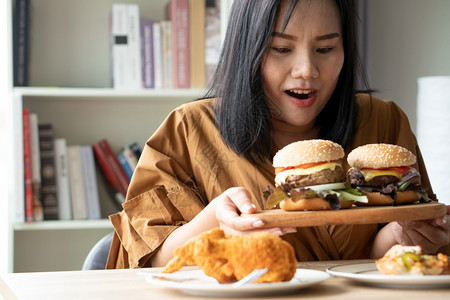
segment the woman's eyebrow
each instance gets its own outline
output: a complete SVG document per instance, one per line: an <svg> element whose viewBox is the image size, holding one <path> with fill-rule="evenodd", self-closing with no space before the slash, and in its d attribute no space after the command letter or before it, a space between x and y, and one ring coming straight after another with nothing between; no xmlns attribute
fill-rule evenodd
<svg viewBox="0 0 450 300"><path fill-rule="evenodd" d="M272 32L272 36L275 36L287 39L296 41L297 39L297 37L283 33L279 32Z"/></svg>
<svg viewBox="0 0 450 300"><path fill-rule="evenodd" d="M318 41L323 40L335 38L337 38L341 35L340 34L336 32L337 33L332 33L319 36L318 36L314 39Z"/></svg>
<svg viewBox="0 0 450 300"><path fill-rule="evenodd" d="M337 33L332 33L319 36L318 36L314 39L318 41L328 39L337 38L341 35L340 34L336 32ZM273 31L272 36L275 36L287 39L296 41L298 39L295 36L279 32L274 32Z"/></svg>

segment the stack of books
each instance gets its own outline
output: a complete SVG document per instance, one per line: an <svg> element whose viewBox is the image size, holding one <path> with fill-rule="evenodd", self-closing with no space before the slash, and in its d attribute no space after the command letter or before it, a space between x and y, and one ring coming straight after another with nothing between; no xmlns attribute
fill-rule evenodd
<svg viewBox="0 0 450 300"><path fill-rule="evenodd" d="M102 174L108 183L109 188L116 202L120 204L124 202L128 186L141 153L141 146L135 142L122 148L118 153L114 153L107 139L102 139L92 145L68 145L65 138L55 136L53 125L49 123L39 123L37 114L30 112L26 107L23 111L24 179L24 198L23 205L18 205L16 215L23 216L19 221L30 222L48 220L67 220L98 219L102 218L98 186L97 173Z"/></svg>
<svg viewBox="0 0 450 300"><path fill-rule="evenodd" d="M205 88L217 64L221 46L220 29L220 17L219 0L169 0L166 10L166 15L163 21L156 21L140 17L138 4L113 4L111 12L112 70L113 87L118 89L159 88Z"/></svg>

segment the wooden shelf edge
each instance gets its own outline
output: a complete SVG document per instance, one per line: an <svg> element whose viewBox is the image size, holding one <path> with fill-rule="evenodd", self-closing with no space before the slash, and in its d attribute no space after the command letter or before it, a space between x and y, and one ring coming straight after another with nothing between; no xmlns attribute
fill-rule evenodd
<svg viewBox="0 0 450 300"><path fill-rule="evenodd" d="M100 219L98 220L67 220L48 221L25 223L14 224L13 228L16 231L21 231L44 230L61 230L96 229L113 229L112 225L109 219Z"/></svg>
<svg viewBox="0 0 450 300"><path fill-rule="evenodd" d="M109 88L83 88L61 87L13 87L13 93L23 96L40 97L100 97L98 98L107 97L134 97L138 98L142 97L151 98L197 98L201 97L205 94L206 90L202 89L149 89L129 90L125 90Z"/></svg>

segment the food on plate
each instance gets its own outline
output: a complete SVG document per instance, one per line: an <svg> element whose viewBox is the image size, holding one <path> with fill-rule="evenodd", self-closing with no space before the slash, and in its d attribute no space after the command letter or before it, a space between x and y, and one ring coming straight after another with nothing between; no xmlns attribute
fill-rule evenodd
<svg viewBox="0 0 450 300"><path fill-rule="evenodd" d="M248 235L238 236L233 236L225 234L223 230L216 228L200 235L192 239L174 251L174 257L168 263L162 272L171 273L180 269L185 265L196 265L203 270L206 275L216 278L221 283L227 283L234 282L241 279L256 269L268 268L268 271L256 281L256 283L290 281L296 273L297 263L293 248L290 244L274 234L265 232L256 232Z"/></svg>
<svg viewBox="0 0 450 300"><path fill-rule="evenodd" d="M338 144L328 140L315 139L313 140L305 140L292 143L286 146L277 152L273 159L273 165L275 169L275 191L268 189L265 193L266 201L266 208L270 209L279 204L280 208L287 211L304 210L326 210L333 209L348 208L352 206L354 201L367 201L366 196L356 196L346 191L345 176L345 172L342 167L341 161L345 154L343 148Z"/></svg>
<svg viewBox="0 0 450 300"><path fill-rule="evenodd" d="M428 255L422 254L422 248L419 246L403 246L398 244L389 249L382 258L375 261L376 266L381 273L385 275L446 275L450 274L450 270L449 257L441 253L434 255Z"/></svg>
<svg viewBox="0 0 450 300"><path fill-rule="evenodd" d="M369 144L356 148L348 154L347 161L351 167L348 171L347 176L350 185L360 193L367 196L369 202L365 205L393 205L417 202L418 201L428 202L430 201L425 190L420 185L420 175L418 171L410 166L416 163L416 156L408 150L398 145L386 144L379 144Z"/></svg>

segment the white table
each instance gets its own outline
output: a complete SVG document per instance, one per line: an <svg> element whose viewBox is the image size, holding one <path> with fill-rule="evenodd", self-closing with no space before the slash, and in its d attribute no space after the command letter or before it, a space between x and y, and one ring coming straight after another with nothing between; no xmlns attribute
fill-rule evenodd
<svg viewBox="0 0 450 300"><path fill-rule="evenodd" d="M0 294L6 299L43 299L47 300L56 299L161 299L167 300L176 299L194 299L198 297L187 295L171 290L149 284L143 276L138 275L139 269L128 269L122 270L75 271L57 272L17 273L4 274L0 276ZM299 290L292 294L264 297L264 299L322 299L326 298L352 300L380 299L384 300L393 299L450 299L450 289L414 289L416 290L382 288L365 285L341 277L333 277L325 281L310 287ZM299 263L299 267L310 269L324 270L329 267L349 263L369 262L366 260L355 260L351 261L335 261ZM159 272L161 268L154 268L145 270Z"/></svg>

